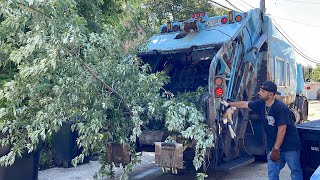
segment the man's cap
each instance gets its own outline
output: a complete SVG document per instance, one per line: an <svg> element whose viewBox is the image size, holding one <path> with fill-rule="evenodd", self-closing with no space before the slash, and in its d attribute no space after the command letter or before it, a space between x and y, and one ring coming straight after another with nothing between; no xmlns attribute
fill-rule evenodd
<svg viewBox="0 0 320 180"><path fill-rule="evenodd" d="M274 82L270 81L266 81L264 82L263 82L260 88L266 91L276 93L274 94L281 95L281 93L277 91L277 86Z"/></svg>

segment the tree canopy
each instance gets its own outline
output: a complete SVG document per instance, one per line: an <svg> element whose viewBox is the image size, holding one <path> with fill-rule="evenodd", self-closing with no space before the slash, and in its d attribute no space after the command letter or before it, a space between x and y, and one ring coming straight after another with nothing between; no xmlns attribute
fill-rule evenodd
<svg viewBox="0 0 320 180"><path fill-rule="evenodd" d="M112 175L112 165L105 160L106 149L105 142L117 142L121 144L130 144L133 161L123 169L122 179L128 179L127 174L138 161L134 148L136 139L141 133L141 127L146 127L150 121L157 121L162 123L167 130L181 133L183 137L197 140L196 153L194 164L197 169L201 166L206 149L213 146L213 137L205 123L205 113L201 108L197 107L196 102L200 97L202 90L187 95L194 97L193 102L183 96L171 96L162 86L170 80L161 72L151 73L149 65L142 62L134 55L142 42L155 31L157 24L164 19L187 18L190 11L204 9L215 13L216 8L197 1L163 1L151 0L147 1L107 0L66 0L62 1L54 0L48 1L44 0L10 1L0 0L0 46L1 70L14 67L9 78L5 78L7 82L0 90L0 99L6 103L0 104L1 131L5 136L0 142L2 146L11 145L11 151L6 155L0 158L0 165L10 165L26 148L29 152L35 150L39 141L44 141L60 128L63 122L70 121L74 123L72 127L79 132L78 145L84 149L82 154L73 160L75 164L83 160L84 156L93 151L100 152L102 165L100 171L101 175L107 174Z"/></svg>

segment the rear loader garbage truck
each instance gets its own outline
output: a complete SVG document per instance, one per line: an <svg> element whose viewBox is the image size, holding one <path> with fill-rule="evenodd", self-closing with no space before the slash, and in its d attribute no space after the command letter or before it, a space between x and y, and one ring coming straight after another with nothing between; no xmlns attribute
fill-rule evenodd
<svg viewBox="0 0 320 180"><path fill-rule="evenodd" d="M266 144L263 129L259 117L249 109L233 109L234 113L228 116L220 103L220 99L228 99L236 101L247 101L254 100L262 82L270 80L276 83L282 95L276 97L282 101L291 109L292 120L297 123L308 118L308 102L304 94L304 78L302 65L296 62L293 48L278 31L271 18L261 13L260 9L254 9L244 13L230 12L223 16L210 17L206 12L194 13L187 21L172 21L160 26L160 32L152 36L138 56L146 63L150 64L153 72L165 72L170 78L170 83L164 88L174 94L185 92L195 92L198 87L204 87L203 104L206 110L207 124L214 136L214 146L206 155L211 167L217 170L229 170L246 165L254 161L254 157L262 157L266 155ZM143 131L139 139L138 149L143 150L151 146L155 152L155 163L165 171L170 169L174 174L186 167L185 163L193 154L192 145L187 146L182 142L172 143L164 142L167 132L157 131ZM228 126L227 120L233 122L232 126Z"/></svg>

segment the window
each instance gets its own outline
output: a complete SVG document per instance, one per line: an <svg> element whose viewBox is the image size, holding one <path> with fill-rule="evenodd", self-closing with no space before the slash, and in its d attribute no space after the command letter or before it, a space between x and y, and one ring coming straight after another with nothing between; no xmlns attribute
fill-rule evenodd
<svg viewBox="0 0 320 180"><path fill-rule="evenodd" d="M284 86L286 85L286 81L285 76L286 76L285 69L286 71L285 66L284 60L278 57L276 57L275 77L275 81L278 86Z"/></svg>

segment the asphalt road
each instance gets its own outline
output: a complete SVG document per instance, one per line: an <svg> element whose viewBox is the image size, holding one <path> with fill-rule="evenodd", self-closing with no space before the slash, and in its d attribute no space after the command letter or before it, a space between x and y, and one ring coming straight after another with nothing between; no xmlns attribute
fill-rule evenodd
<svg viewBox="0 0 320 180"><path fill-rule="evenodd" d="M161 171L160 167L155 166L154 161L154 153L147 152L143 154L142 159L142 163L136 167L133 172L129 176L131 180L189 180L195 179L196 174L193 172L183 171L180 175L175 175L168 173L166 174ZM91 180L95 172L97 172L100 166L100 164L96 161L91 161L87 164L81 165L77 167L68 169L62 168L55 168L44 170L39 172L39 180ZM208 180L246 180L248 179L263 180L267 179L267 163L263 162L255 162L245 166L237 169L231 172L223 172L211 171L207 172L209 176ZM290 171L286 165L280 175L280 179L290 179ZM121 173L121 168L116 168L116 178L117 180ZM106 180L111 178L102 178L99 180Z"/></svg>
<svg viewBox="0 0 320 180"><path fill-rule="evenodd" d="M168 174L162 173L161 169L154 164L154 153L147 152L143 154L142 159L142 163L135 167L133 172L130 174L129 179L134 180L189 180L195 179L195 173L191 171L185 171L178 175ZM99 170L100 166L99 161L90 161L88 164L80 165L76 167L67 169L63 168L53 168L45 170L39 172L39 180L89 180L93 179L93 175ZM209 176L208 180L245 180L250 179L261 180L268 179L267 172L267 163L263 162L255 162L243 167L242 167L230 172L226 172L208 171L207 173ZM320 101L309 101L309 120L320 119ZM280 175L280 179L290 179L290 172L289 167L285 166ZM121 173L121 168L115 168L117 180L120 175ZM106 180L109 178L102 178L99 180Z"/></svg>

